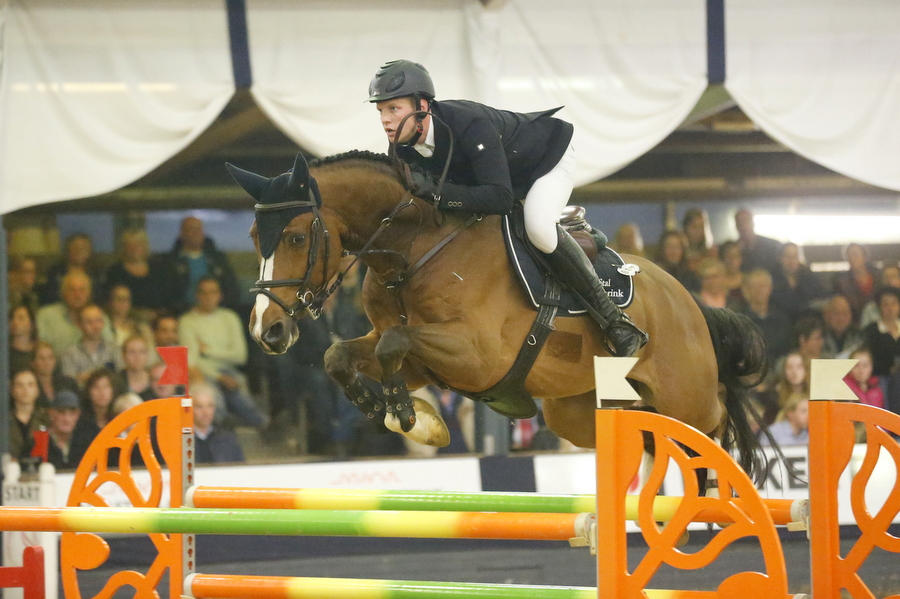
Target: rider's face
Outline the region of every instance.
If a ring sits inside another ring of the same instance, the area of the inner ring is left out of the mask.
[[[380,116],[382,126],[390,142],[394,142],[401,122],[405,117],[414,111],[414,105],[412,99],[407,97],[403,97],[376,103],[376,108]],[[400,143],[407,143],[416,131],[416,121],[415,117],[409,117],[403,125],[403,130],[396,141]]]

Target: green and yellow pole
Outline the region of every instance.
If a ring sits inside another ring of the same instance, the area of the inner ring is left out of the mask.
[[[307,509],[320,510],[405,510],[428,511],[475,511],[553,513],[578,513],[593,512],[597,502],[592,495],[556,495],[529,493],[481,493],[428,491],[303,488],[296,489],[274,488],[206,487],[191,487],[186,494],[186,504],[201,508]]]
[[[190,487],[186,497],[186,504],[199,508],[236,509],[366,510],[471,511],[551,513],[586,513],[595,511],[597,498],[593,495],[559,495],[528,493],[477,493],[455,492],[360,490],[311,488],[290,489],[278,488],[203,487]],[[777,526],[803,521],[806,500],[776,499],[764,499]],[[675,496],[659,496],[654,499],[654,520],[662,522],[670,521],[682,502],[682,498]],[[727,523],[732,521],[731,516],[722,510],[708,509],[696,514],[694,521],[702,523]],[[636,521],[638,516],[638,496],[632,495],[626,497],[625,513],[628,520]]]
[[[359,579],[268,577],[251,576],[192,574],[185,579],[184,589],[186,596],[198,599],[443,599],[448,597],[474,599],[596,599],[597,593],[596,588],[435,582]]]
[[[508,539],[562,541],[586,536],[585,530],[591,520],[590,515],[574,514],[448,512],[402,511],[361,511],[218,509],[183,508],[5,507],[0,509],[0,531],[39,531],[121,533],[271,535],[432,538]]]

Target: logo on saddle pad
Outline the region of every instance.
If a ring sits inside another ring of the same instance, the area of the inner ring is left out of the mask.
[[[625,263],[620,266],[616,269],[618,273],[630,277],[634,276],[639,273],[641,269],[638,265],[630,263]],[[605,287],[608,284],[604,282]]]

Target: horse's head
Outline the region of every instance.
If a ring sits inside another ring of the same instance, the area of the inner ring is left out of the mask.
[[[235,181],[255,199],[256,219],[250,231],[260,262],[260,275],[255,287],[256,299],[250,318],[250,334],[266,353],[283,354],[298,338],[297,320],[310,312],[316,317],[327,296],[327,284],[337,271],[341,254],[340,238],[337,234],[331,235],[320,211],[321,200],[315,179],[310,176],[308,166],[302,154],[298,154],[292,171],[270,179],[226,164]]]

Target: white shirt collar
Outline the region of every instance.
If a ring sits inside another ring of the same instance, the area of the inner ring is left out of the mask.
[[[435,147],[433,126],[431,122],[429,122],[424,140],[414,146],[414,149],[424,157],[429,158],[433,156]]]

